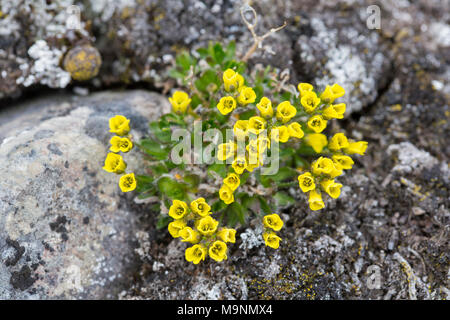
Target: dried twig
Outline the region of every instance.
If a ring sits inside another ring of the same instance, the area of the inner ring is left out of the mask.
[[[279,27],[270,29],[267,33],[261,36],[258,36],[255,31],[256,26],[258,21],[256,12],[250,5],[246,4],[242,6],[240,11],[242,19],[250,31],[253,37],[254,41],[253,45],[249,49],[242,59],[243,62],[247,62],[248,60],[258,48],[261,48],[261,45],[264,39],[268,37],[278,31],[282,29],[287,26],[286,20],[283,25]],[[245,15],[246,12],[251,12],[253,15],[253,23],[249,22]]]

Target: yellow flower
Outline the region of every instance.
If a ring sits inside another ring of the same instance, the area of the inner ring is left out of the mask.
[[[218,151],[217,156],[218,160],[223,161],[224,161],[234,156],[237,149],[237,147],[236,143],[232,142],[227,142],[229,143],[224,143],[219,145],[218,147]]]
[[[129,192],[135,190],[135,189],[137,185],[136,179],[134,173],[130,173],[122,176],[119,181],[119,186],[123,193],[124,192]]]
[[[219,110],[222,115],[226,115],[231,112],[236,108],[236,102],[234,98],[230,96],[225,96],[227,97],[222,97],[217,105],[218,110]]]
[[[319,115],[315,115],[311,117],[310,118],[307,123],[308,127],[314,131],[315,133],[319,133],[323,131],[326,128],[327,124],[327,120],[325,120]]]
[[[109,150],[116,153],[120,151],[124,153],[125,153],[131,150],[133,146],[132,142],[127,138],[125,137],[122,138],[118,136],[113,136],[110,141],[111,146]]]
[[[256,99],[256,94],[252,88],[244,86],[239,89],[239,95],[237,99],[240,104],[245,106],[246,105],[250,103],[254,103]]]
[[[303,129],[302,131],[301,125],[297,122],[293,122],[289,124],[288,127],[289,136],[292,137],[300,139],[303,138],[304,134]]]
[[[244,170],[245,170],[247,166],[247,162],[245,158],[246,157],[238,157],[233,161],[232,166],[235,172],[240,175],[241,174],[242,174]]]
[[[343,155],[333,155],[332,157],[333,161],[335,164],[335,166],[340,166],[340,168],[348,170],[348,169],[352,169],[354,162],[351,157]]]
[[[331,138],[328,144],[328,148],[333,151],[337,151],[343,148],[347,148],[349,145],[349,143],[347,137],[342,133],[337,133]]]
[[[338,164],[334,162],[333,163],[333,168],[331,172],[327,174],[329,177],[334,178],[343,174],[343,172],[342,167]]]
[[[206,248],[202,245],[197,244],[185,250],[185,257],[188,262],[192,262],[197,265],[200,261],[205,260],[205,259],[207,252]]]
[[[244,140],[248,133],[248,127],[249,121],[247,120],[237,120],[233,128],[233,131],[236,137],[239,139]]]
[[[315,189],[315,190],[310,191],[309,196],[309,203],[310,209],[314,211],[319,210],[325,207],[325,205],[322,199],[322,197],[320,193]]]
[[[179,231],[179,235],[182,239],[183,238],[182,242],[188,242],[194,244],[198,243],[201,239],[200,233],[194,230],[190,227],[186,227]]]
[[[279,243],[282,239],[273,232],[264,232],[263,234],[263,238],[265,242],[265,245],[270,247],[274,249],[278,249],[279,247]]]
[[[239,186],[240,185],[240,181],[239,176],[234,173],[229,173],[225,179],[223,179],[223,183],[227,186],[233,191],[236,190]]]
[[[192,211],[201,217],[204,217],[209,215],[210,213],[210,207],[206,202],[204,198],[199,198],[191,202],[190,207]]]
[[[169,216],[175,219],[180,219],[184,217],[188,212],[188,205],[183,201],[177,200],[173,200],[171,207],[169,209]]]
[[[312,163],[312,171],[314,175],[326,174],[330,174],[335,168],[332,160],[328,158],[324,157],[319,157],[319,159],[318,159]]]
[[[186,223],[182,220],[176,220],[168,224],[168,230],[171,235],[173,238],[177,238],[181,236],[180,233],[180,231],[184,229],[186,227]]]
[[[265,227],[273,229],[275,231],[280,231],[283,226],[283,222],[279,216],[279,215],[275,213],[273,214],[264,216],[263,219],[263,223]]]
[[[342,184],[334,182],[334,180],[323,180],[321,183],[321,185],[327,194],[331,196],[331,197],[335,199],[339,197],[341,190]]]
[[[290,101],[285,101],[280,103],[277,107],[277,109],[276,118],[284,123],[288,122],[288,121],[296,115],[297,111],[295,107],[291,105]]]
[[[209,256],[216,261],[219,262],[227,259],[227,246],[225,242],[218,240],[211,244],[208,251],[209,252]]]
[[[322,114],[323,117],[328,120],[329,119],[334,119],[332,118],[340,119],[344,118],[344,114],[346,109],[346,104],[344,103],[333,105],[332,103],[329,107],[325,108]]]
[[[197,223],[196,227],[197,229],[202,235],[209,236],[216,232],[219,222],[212,218],[211,216],[207,215],[207,216],[200,219]]]
[[[311,84],[307,83],[299,83],[298,85],[298,89],[300,93],[300,98],[304,96],[306,93],[314,91],[313,90],[313,86]]]
[[[250,118],[248,122],[248,131],[257,135],[265,129],[265,125],[266,121],[261,117],[257,116],[254,116]]]
[[[301,97],[301,101],[300,101],[306,112],[311,113],[313,112],[320,103],[321,99],[317,97],[316,93],[311,91],[312,92],[307,92]]]
[[[244,78],[239,74],[233,70],[232,69],[228,69],[223,73],[223,77],[224,87],[227,92],[233,91],[237,89],[238,89],[244,85]]]
[[[350,154],[357,154],[364,155],[365,152],[368,146],[368,142],[364,141],[357,141],[359,142],[350,141],[348,147],[343,149],[345,153]]]
[[[114,133],[120,136],[123,136],[127,134],[130,130],[129,124],[130,120],[125,117],[121,115],[116,115],[116,116],[109,119],[109,122],[110,132]]]
[[[261,114],[261,116],[268,119],[273,117],[273,111],[272,104],[271,100],[266,97],[262,97],[259,103],[256,105]]]
[[[175,91],[172,97],[169,97],[169,102],[171,103],[173,111],[177,113],[185,113],[191,101],[188,94],[186,92],[180,91]]]
[[[271,138],[278,142],[282,142],[283,143],[287,142],[290,136],[289,131],[287,127],[283,125],[283,126],[274,127],[271,131]]]
[[[263,165],[262,158],[260,157],[256,154],[251,154],[247,162],[246,170],[250,172],[253,172],[254,169],[259,167],[259,166]]]
[[[315,134],[308,134],[305,139],[306,143],[312,147],[316,153],[321,153],[324,147],[327,146],[328,142],[327,137],[322,134],[319,133]]]
[[[327,85],[324,91],[321,95],[320,97],[323,101],[331,103],[337,98],[344,96],[345,92],[345,91],[342,87],[337,84],[333,84],[332,86]]]
[[[222,228],[216,233],[217,237],[226,243],[226,242],[235,243],[236,238],[235,240],[236,231],[235,229],[227,228]]]
[[[235,201],[234,200],[233,190],[230,188],[225,184],[220,188],[219,192],[219,196],[222,201],[224,201],[225,204],[229,204]]]
[[[125,172],[127,166],[123,159],[121,155],[113,153],[108,153],[107,158],[106,156],[105,163],[103,169],[108,172],[114,173],[121,174]]]
[[[314,178],[310,172],[307,172],[299,176],[298,177],[299,185],[302,191],[305,193],[307,192],[315,189],[315,185]]]

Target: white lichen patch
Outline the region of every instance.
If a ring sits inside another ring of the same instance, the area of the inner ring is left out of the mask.
[[[339,31],[328,27],[321,19],[315,18],[311,18],[311,26],[314,31],[312,37],[300,36],[298,43],[300,50],[300,56],[302,61],[307,65],[316,63],[318,59],[317,54],[320,53],[324,55],[322,60],[325,65],[320,68],[324,71],[317,74],[314,80],[314,84],[318,86],[319,91],[323,90],[326,85],[331,85],[337,83],[345,89],[346,95],[338,100],[347,104],[347,114],[361,110],[364,105],[376,98],[378,89],[378,73],[382,68],[385,58],[381,52],[376,53],[370,58],[365,56],[361,49],[376,44],[378,40],[377,35],[373,34],[367,36],[360,34],[356,28],[346,27]],[[348,40],[344,43],[339,40],[343,37]]]
[[[63,51],[58,49],[49,47],[46,41],[42,40],[37,40],[28,50],[28,55],[35,61],[31,67],[27,65],[22,65],[21,67],[26,75],[18,78],[16,82],[27,87],[37,82],[39,82],[52,88],[64,88],[70,83],[71,79],[70,74],[59,67],[59,62],[63,54]]]
[[[410,173],[416,170],[420,170],[424,168],[430,168],[437,164],[438,160],[432,156],[427,152],[419,149],[409,142],[404,142],[392,145],[388,147],[387,152],[390,155],[397,154],[398,162],[391,171],[405,173]]]
[[[113,15],[116,11],[120,11],[126,8],[132,8],[136,7],[137,3],[135,0],[90,0],[92,11],[96,13],[101,14],[101,21],[108,21]]]
[[[242,233],[240,235],[242,242],[239,248],[245,251],[247,251],[253,248],[258,247],[264,244],[264,241],[262,235],[262,228],[263,227],[259,226],[254,229],[250,228],[248,228]]]

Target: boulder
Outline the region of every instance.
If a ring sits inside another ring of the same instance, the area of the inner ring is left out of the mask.
[[[137,216],[118,187],[118,176],[102,171],[103,162],[107,153],[110,136],[107,119],[119,113],[131,119],[131,133],[136,140],[144,133],[149,121],[168,107],[168,101],[158,94],[141,91],[130,91],[125,93],[109,92],[98,93],[87,97],[51,96],[27,103],[1,115],[0,132],[0,169],[4,176],[0,183],[0,299],[113,298],[130,282],[135,266],[134,250],[135,242],[134,238]],[[125,155],[129,170],[138,170],[139,153],[136,149]]]

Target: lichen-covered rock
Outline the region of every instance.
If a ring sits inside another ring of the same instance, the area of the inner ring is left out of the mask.
[[[95,0],[84,1],[60,0],[36,4],[29,0],[24,1],[23,10],[18,10],[11,0],[0,0],[4,14],[0,19],[0,26],[4,26],[5,33],[1,33],[0,64],[4,81],[0,82],[0,98],[20,95],[22,90],[36,84],[57,88],[64,88],[69,84],[67,72],[54,62],[65,55],[81,39],[100,52],[103,63],[95,85],[125,84],[145,81],[161,87],[168,77],[167,70],[172,64],[175,55],[182,49],[193,49],[204,46],[210,41],[219,41],[225,43],[236,39],[239,56],[243,56],[253,42],[252,36],[243,22],[240,13],[241,1],[156,0],[135,1]],[[326,1],[309,1],[305,2],[278,0],[256,2],[253,4],[258,14],[257,34],[262,35],[271,28],[280,26],[286,21],[287,27],[266,40],[249,62],[268,64],[282,69],[288,68],[292,81],[310,81],[322,87],[331,82],[339,82],[347,91],[348,112],[357,111],[375,100],[379,91],[390,80],[383,76],[391,71],[389,43],[375,31],[367,29],[365,22],[366,1],[355,1],[350,5],[331,5]],[[70,9],[75,4],[80,12],[77,33],[75,37],[70,23],[73,13]],[[38,49],[53,59],[36,57],[30,52],[30,48]],[[99,63],[92,63],[89,67],[97,67]],[[47,43],[45,48],[37,44]]]
[[[70,73],[71,77],[75,80],[81,81],[85,81],[94,78],[98,73],[100,69],[101,65],[101,58],[100,54],[96,48],[90,45],[79,45],[81,46],[76,46],[68,51],[64,58],[63,64],[66,71]]]
[[[131,119],[132,134],[136,140],[145,132],[148,121],[163,111],[168,104],[161,95],[140,91],[124,93],[105,92],[84,98],[48,97],[17,108],[8,115],[8,121],[0,123],[0,170],[6,174],[0,183],[0,299],[103,298],[115,298],[120,291],[129,284],[135,265],[133,242],[139,214],[133,211],[118,187],[118,176],[106,172],[101,169],[108,150],[109,134],[108,119],[117,114],[122,114]],[[138,166],[139,152],[135,150],[126,155],[129,169],[138,172],[142,169]]]

